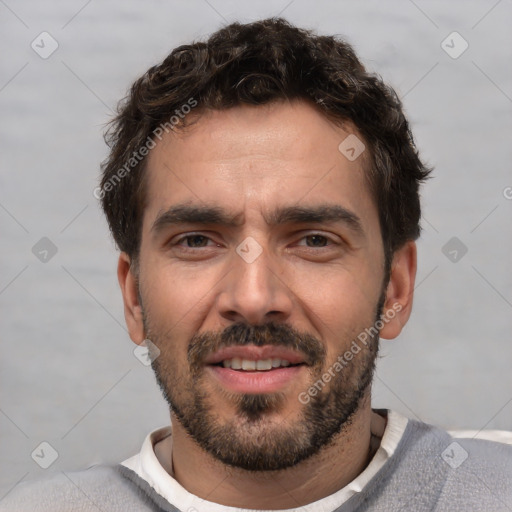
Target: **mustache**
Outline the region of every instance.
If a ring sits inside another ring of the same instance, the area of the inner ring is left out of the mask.
[[[207,331],[195,334],[190,340],[187,353],[188,360],[191,368],[198,371],[203,367],[206,357],[224,347],[249,345],[260,346],[269,345],[289,348],[302,354],[306,365],[317,366],[322,364],[326,356],[326,350],[323,344],[314,336],[305,332],[298,331],[288,324],[280,324],[273,322],[260,325],[249,325],[242,322],[238,322],[230,325],[221,332]]]

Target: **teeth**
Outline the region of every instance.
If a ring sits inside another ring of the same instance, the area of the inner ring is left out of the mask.
[[[256,370],[256,361],[250,360],[242,359],[242,369],[245,370]]]
[[[265,360],[258,360],[256,363],[256,369],[259,370],[270,370],[272,367],[272,361],[271,359],[267,359]]]
[[[232,359],[227,359],[222,362],[223,368],[231,368],[236,370],[255,371],[255,370],[266,371],[273,369],[273,368],[286,367],[290,366],[290,362],[288,360],[284,360],[277,358],[253,361],[255,360],[251,360],[243,359],[236,357]]]

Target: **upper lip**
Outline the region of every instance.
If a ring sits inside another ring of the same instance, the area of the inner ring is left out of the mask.
[[[209,355],[205,360],[205,364],[218,364],[225,360],[232,359],[236,357],[241,359],[252,360],[278,359],[286,360],[293,364],[305,363],[305,358],[299,353],[289,348],[269,345],[261,346],[246,345],[242,346],[232,346],[222,348],[216,352]]]

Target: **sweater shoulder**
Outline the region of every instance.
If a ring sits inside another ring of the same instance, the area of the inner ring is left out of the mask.
[[[440,455],[447,466],[446,480],[442,490],[436,510],[440,512],[463,509],[475,511],[508,511],[512,509],[512,446],[507,444],[483,439],[452,438],[450,443]]]
[[[128,512],[133,511],[153,511],[158,510],[136,484],[122,475],[117,466],[98,465],[82,471],[68,472],[61,472],[44,479],[33,481],[21,482],[0,501],[0,512],[31,512],[36,510],[42,512],[61,512],[72,510],[78,512],[85,512],[103,510]]]
[[[454,438],[449,432],[429,424],[414,420],[409,420],[407,427],[394,453],[361,493],[352,497],[342,510],[360,512],[370,510],[413,510],[417,512],[465,512],[469,510],[473,512],[498,512],[512,510],[512,447],[502,443],[472,439]]]

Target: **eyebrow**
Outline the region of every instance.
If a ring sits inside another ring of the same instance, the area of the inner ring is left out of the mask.
[[[264,216],[267,225],[272,226],[287,224],[310,224],[333,223],[343,223],[357,235],[364,235],[364,230],[360,218],[353,212],[339,205],[333,204],[321,204],[316,206],[295,206],[281,207]],[[241,215],[232,214],[218,206],[179,204],[171,207],[164,212],[158,215],[151,228],[152,234],[157,235],[169,226],[183,224],[194,224],[213,225],[225,227],[237,227],[243,224]]]

